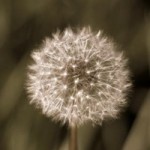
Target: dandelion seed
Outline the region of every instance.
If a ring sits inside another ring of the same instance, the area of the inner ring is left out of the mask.
[[[90,99],[90,96],[88,95],[87,94],[86,99]]]
[[[78,91],[76,95],[79,96],[81,96],[83,93],[82,89],[81,91]]]
[[[89,70],[87,70],[86,73],[89,74],[92,72]]]
[[[63,88],[65,91],[67,89],[67,85],[64,85]]]
[[[79,78],[75,79],[74,83],[77,84],[79,83]]]
[[[76,69],[74,68],[78,67],[74,64],[72,66],[72,68]]]
[[[68,75],[67,72],[64,72],[62,75],[65,77]]]
[[[87,59],[84,60],[86,64],[87,63],[90,61]]]
[[[94,86],[94,83],[91,82],[90,85],[93,86]]]
[[[63,34],[57,33],[54,34],[52,39],[48,38],[44,41],[43,45],[37,50],[32,53],[31,55],[34,61],[29,67],[27,86],[27,90],[31,98],[30,102],[41,108],[43,113],[47,116],[57,121],[61,121],[63,123],[67,123],[71,126],[78,126],[89,121],[97,124],[101,124],[104,119],[109,117],[116,118],[122,107],[125,105],[127,92],[131,85],[129,77],[129,72],[126,66],[126,61],[121,53],[116,50],[117,48],[115,44],[110,40],[102,35],[102,32],[100,31],[96,34],[92,32],[90,28],[83,28],[75,33],[70,29],[66,29]]]
[[[72,96],[69,98],[72,100],[76,99]]]

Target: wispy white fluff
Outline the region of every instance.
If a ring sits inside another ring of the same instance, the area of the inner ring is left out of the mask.
[[[80,125],[88,121],[90,121],[95,124],[100,124],[106,118],[112,117],[116,118],[120,110],[125,103],[126,92],[130,86],[128,71],[126,68],[126,59],[125,61],[121,53],[116,51],[116,47],[114,43],[110,40],[102,36],[101,31],[96,34],[92,32],[90,28],[84,28],[75,33],[69,28],[67,28],[62,35],[58,32],[54,34],[52,39],[48,38],[44,41],[42,46],[38,49],[34,51],[31,55],[34,61],[29,67],[28,76],[27,86],[27,90],[30,95],[30,102],[35,104],[39,108],[41,108],[43,114],[57,121],[61,121],[63,123],[67,123],[71,126]]]

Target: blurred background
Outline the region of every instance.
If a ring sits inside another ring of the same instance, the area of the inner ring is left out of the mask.
[[[106,35],[110,36],[121,47],[129,61],[129,65],[132,75],[133,88],[128,97],[128,106],[122,114],[121,114],[119,119],[106,122],[104,122],[102,126],[97,126],[93,127],[90,123],[79,128],[78,140],[79,144],[79,150],[150,150],[150,80],[149,76],[150,62],[150,0],[41,0],[0,0],[0,150],[67,150],[68,146],[67,139],[68,134],[67,127],[53,122],[44,116],[32,106],[29,103],[25,90],[25,85],[26,69],[30,59],[29,55],[34,48],[38,47],[42,40],[47,36],[49,36],[58,29],[63,30],[68,26],[75,27],[79,26],[80,27],[88,25],[95,31],[102,29]]]

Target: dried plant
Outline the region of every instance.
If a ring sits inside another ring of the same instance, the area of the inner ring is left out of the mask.
[[[58,32],[54,34],[52,39],[48,38],[44,41],[42,46],[37,50],[33,51],[32,56],[34,62],[29,67],[27,86],[28,94],[29,92],[31,100],[30,102],[35,104],[39,108],[41,108],[43,114],[54,119],[54,120],[69,124],[69,126],[78,126],[86,122],[90,121],[95,124],[101,124],[104,119],[112,117],[112,118],[116,118],[119,112],[126,102],[126,92],[130,86],[128,69],[126,67],[126,61],[123,57],[122,53],[118,52],[116,46],[112,40],[110,40],[102,35],[101,30],[96,34],[92,32],[90,28],[84,28],[74,33],[69,27],[62,34]]]

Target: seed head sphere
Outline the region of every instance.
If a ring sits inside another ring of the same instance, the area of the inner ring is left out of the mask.
[[[56,121],[60,121],[63,123],[68,123],[69,126],[78,126],[89,121],[95,124],[101,124],[103,120],[111,117],[116,118],[121,109],[124,105],[126,101],[126,94],[130,86],[129,73],[128,69],[126,67],[126,61],[123,57],[122,53],[116,51],[117,47],[112,41],[102,35],[101,30],[97,33],[93,33],[90,28],[85,27],[74,33],[69,27],[62,33],[57,32],[54,34],[52,39],[48,38],[44,41],[42,46],[38,49],[34,51],[31,55],[34,61],[29,67],[28,73],[27,90],[29,94],[30,98],[30,102],[35,104],[39,108],[42,110],[42,113]]]

